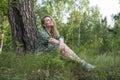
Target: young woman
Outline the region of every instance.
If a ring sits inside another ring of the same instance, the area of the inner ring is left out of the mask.
[[[80,59],[74,52],[75,51],[73,51],[65,44],[63,39],[59,34],[56,27],[56,24],[53,18],[49,16],[44,16],[41,20],[42,28],[39,32],[38,37],[39,41],[39,45],[38,50],[43,52],[47,52],[52,51],[56,49],[58,49],[61,53],[62,54],[67,57],[74,61],[75,61],[86,67],[88,70],[94,69],[94,66],[88,63],[84,60]]]

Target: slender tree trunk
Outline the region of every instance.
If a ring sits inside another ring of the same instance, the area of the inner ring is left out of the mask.
[[[80,25],[78,28],[78,46],[80,46]]]
[[[2,36],[0,48],[0,55],[2,52],[3,43],[4,39],[3,41],[4,37],[4,33],[3,31]]]
[[[35,51],[37,47],[37,30],[38,32],[36,25],[35,16],[34,9],[33,0],[18,0],[19,8],[18,10],[17,8],[10,5],[9,8],[9,20],[11,25],[12,31],[12,36],[13,42],[15,49],[18,54],[25,53],[33,51]]]

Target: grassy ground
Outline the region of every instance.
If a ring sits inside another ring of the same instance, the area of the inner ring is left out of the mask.
[[[120,56],[110,55],[106,54],[100,55],[88,55],[81,53],[77,54],[82,58],[83,58],[90,63],[94,64],[96,67],[96,69],[92,71],[88,71],[83,67],[79,64],[62,58],[57,52],[49,53],[51,54],[46,53],[41,55],[42,54],[28,54],[24,56],[16,56],[15,53],[9,52],[5,53],[0,54],[0,80],[120,80]]]

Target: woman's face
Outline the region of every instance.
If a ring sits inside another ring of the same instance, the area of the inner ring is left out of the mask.
[[[44,27],[51,27],[55,24],[53,24],[53,20],[49,17],[45,17],[44,20],[44,24],[43,22]]]

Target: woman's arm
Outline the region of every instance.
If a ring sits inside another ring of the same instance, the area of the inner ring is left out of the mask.
[[[49,41],[51,43],[60,44],[64,43],[64,39],[62,38],[61,38],[58,40],[54,38],[50,38]]]
[[[59,51],[60,51],[64,50],[65,46],[63,38],[62,38],[58,40],[53,38],[50,38],[49,41],[50,43],[54,43],[59,45]]]

